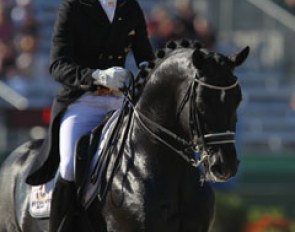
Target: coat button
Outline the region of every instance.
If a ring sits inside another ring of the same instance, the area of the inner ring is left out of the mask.
[[[111,55],[107,58],[111,60],[113,59],[113,56]]]
[[[118,58],[120,61],[123,57],[122,56],[118,56]]]

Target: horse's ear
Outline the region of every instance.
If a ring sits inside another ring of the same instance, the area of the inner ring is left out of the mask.
[[[195,49],[195,51],[193,53],[192,58],[194,66],[198,69],[201,69],[203,67],[204,61],[205,60],[204,53],[199,50],[200,49]]]
[[[250,51],[250,47],[248,46],[246,47],[240,52],[234,55],[232,55],[228,57],[232,63],[233,67],[235,67],[239,66],[245,61],[248,56]]]

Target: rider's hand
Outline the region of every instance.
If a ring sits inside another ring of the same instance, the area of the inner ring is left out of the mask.
[[[101,85],[116,91],[120,90],[121,91],[124,87],[125,85],[128,81],[131,75],[130,71],[127,70],[121,67],[114,67],[104,70],[100,70],[98,69],[92,73],[92,77],[94,80],[94,84],[97,85]]]

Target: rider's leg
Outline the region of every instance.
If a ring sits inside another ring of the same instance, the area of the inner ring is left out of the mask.
[[[63,179],[60,176],[56,183],[52,198],[53,199],[51,206],[51,212],[50,219],[49,232],[75,231],[70,227],[74,224],[72,220],[75,213],[76,198],[75,196],[76,192],[76,188],[74,182],[70,182]]]
[[[76,143],[80,137],[94,128],[100,123],[107,112],[119,107],[121,100],[113,97],[104,97],[84,96],[69,106],[61,121],[60,132],[60,176],[61,176],[53,193],[52,202],[52,208],[50,218],[50,232],[65,231],[72,231],[70,230],[66,230],[66,224],[63,228],[63,220],[70,217],[74,209],[73,207],[76,201],[76,193],[74,181],[74,161],[75,147]],[[60,210],[61,204],[62,206],[62,210]]]
[[[70,105],[64,115],[61,122],[60,131],[60,173],[62,178],[69,181],[74,181],[74,162],[75,146],[80,137],[85,134],[89,132],[99,124],[103,119],[107,113],[112,110],[117,109],[121,106],[122,102],[122,98],[115,97],[111,96],[98,96],[87,95],[82,97],[75,102]]]

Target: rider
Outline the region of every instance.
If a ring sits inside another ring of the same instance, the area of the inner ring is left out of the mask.
[[[54,79],[62,84],[62,88],[55,98],[52,108],[52,118],[47,138],[41,148],[37,164],[33,167],[27,180],[29,184],[37,185],[52,179],[59,163],[60,176],[53,193],[50,221],[50,232],[65,231],[66,227],[64,219],[69,217],[75,198],[76,191],[74,181],[73,162],[76,142],[80,137],[98,125],[108,111],[119,108],[122,102],[120,91],[130,76],[130,72],[124,68],[126,56],[131,49],[137,65],[154,59],[154,54],[147,35],[145,19],[142,11],[136,0],[63,0],[60,6],[54,29],[51,48],[51,59],[50,72]],[[90,88],[85,91],[85,86]]]

